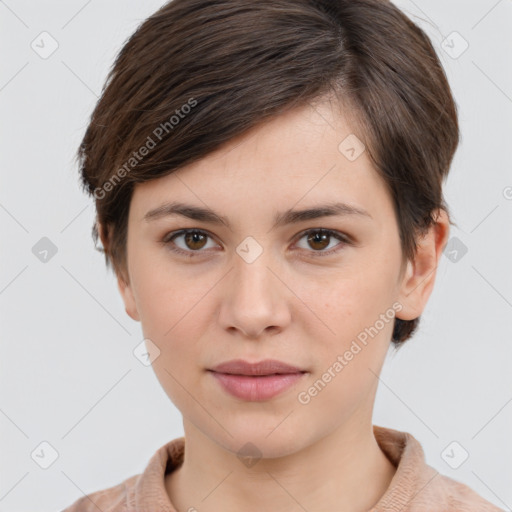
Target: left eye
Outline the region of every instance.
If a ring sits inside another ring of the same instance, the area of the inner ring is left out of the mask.
[[[197,256],[193,253],[204,252],[202,248],[209,248],[207,245],[207,239],[212,237],[208,233],[197,229],[186,229],[167,234],[162,241],[165,245],[169,245],[170,250],[174,252],[192,257]],[[316,253],[315,256],[323,256],[339,251],[340,247],[350,243],[350,239],[343,233],[327,229],[311,229],[300,234],[299,241],[306,238],[306,243],[315,250],[309,252]],[[329,250],[323,250],[331,245],[332,238],[335,238],[341,242]],[[183,237],[184,246],[179,245],[174,241]]]
[[[343,246],[350,243],[350,241],[346,235],[336,231],[325,229],[311,229],[302,234],[300,239],[306,238],[308,244],[316,250],[312,252],[319,253],[314,255],[322,256],[331,254],[338,251]],[[332,237],[342,242],[335,245],[334,248],[327,251],[323,250],[330,245],[329,241],[332,241]]]

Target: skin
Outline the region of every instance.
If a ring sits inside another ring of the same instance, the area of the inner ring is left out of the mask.
[[[372,414],[379,375],[390,344],[393,322],[388,322],[308,404],[298,402],[298,394],[311,387],[351,345],[352,341],[398,301],[402,308],[395,316],[407,320],[420,316],[432,291],[439,259],[448,237],[449,222],[445,211],[438,211],[437,222],[419,242],[416,258],[403,266],[397,221],[391,199],[365,151],[353,162],[337,149],[341,141],[354,132],[345,116],[335,113],[328,101],[297,108],[254,128],[208,156],[168,176],[136,185],[129,210],[127,249],[127,276],[118,276],[118,284],[128,316],[141,323],[143,332],[161,351],[152,364],[163,389],[182,414],[186,445],[183,465],[166,477],[165,484],[171,501],[178,510],[225,511],[366,511],[376,504],[389,485],[396,470],[377,445],[372,428]],[[273,357],[308,371],[298,384],[270,400],[259,402],[240,400],[224,392],[207,368],[237,357],[253,362]],[[290,208],[300,209],[338,200],[366,210],[372,216],[340,216],[324,217],[271,229],[274,214]],[[143,218],[146,212],[170,200],[210,208],[228,218],[231,228],[174,215],[147,222]],[[162,242],[166,235],[184,228],[197,228],[210,235],[197,243],[181,235],[173,242],[196,257],[179,256]],[[332,229],[352,238],[352,245],[330,236],[324,244],[308,242],[305,229]],[[248,236],[253,237],[264,251],[250,265],[235,250]],[[261,452],[261,458],[251,467],[242,464],[236,453],[249,441]],[[324,257],[316,254],[336,248],[340,250]]]

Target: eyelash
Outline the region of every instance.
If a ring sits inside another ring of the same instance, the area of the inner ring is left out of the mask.
[[[327,251],[306,251],[312,253],[316,257],[328,256],[337,252],[346,245],[351,245],[351,239],[346,235],[340,232],[323,228],[315,228],[304,231],[298,235],[298,241],[307,235],[314,233],[320,233],[340,240],[342,243]],[[196,253],[207,252],[203,250],[194,251],[190,250],[186,251],[176,246],[173,242],[175,238],[192,233],[198,233],[213,238],[208,232],[200,229],[188,228],[166,234],[162,241],[163,245],[168,246],[168,249],[178,254],[191,258],[197,257]]]

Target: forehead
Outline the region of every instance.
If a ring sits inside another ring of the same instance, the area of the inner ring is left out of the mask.
[[[320,204],[342,202],[367,210],[374,218],[379,212],[393,208],[383,180],[374,169],[362,142],[362,134],[357,135],[345,116],[333,111],[328,101],[294,109],[257,126],[230,141],[214,152],[164,177],[136,185],[132,199],[131,212],[140,221],[149,209],[171,200],[210,208],[230,218],[246,214],[254,217],[257,212],[267,212],[269,218],[275,219],[275,212],[293,208],[304,208]]]

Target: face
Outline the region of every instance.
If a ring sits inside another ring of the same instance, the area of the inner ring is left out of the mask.
[[[333,113],[328,102],[293,110],[254,129],[201,160],[167,176],[135,186],[129,213],[127,245],[128,283],[118,280],[128,315],[141,322],[144,336],[161,351],[152,364],[161,385],[187,422],[233,453],[250,440],[266,457],[275,457],[296,452],[340,428],[370,417],[380,370],[392,336],[393,316],[411,320],[420,314],[430,291],[431,280],[422,279],[421,270],[408,261],[405,273],[400,275],[402,255],[392,200],[364,150],[357,158],[341,142],[354,131],[343,116]],[[254,362],[274,358],[306,371],[289,387],[269,399],[242,399],[227,392],[209,368],[234,358]],[[224,222],[178,214],[166,214],[163,207],[171,202],[214,211]],[[360,212],[304,215],[293,216],[285,212],[315,209],[340,203]]]

